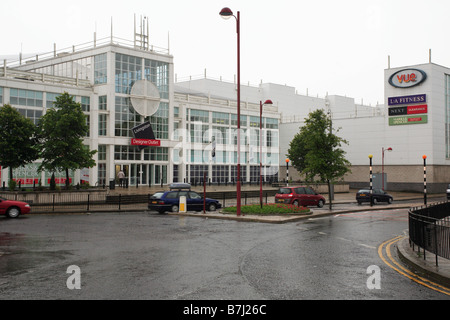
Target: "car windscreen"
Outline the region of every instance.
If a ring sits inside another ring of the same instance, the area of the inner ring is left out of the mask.
[[[277,193],[280,194],[291,194],[292,192],[293,191],[289,188],[280,188]]]
[[[362,189],[357,192],[359,193],[369,193],[371,192],[367,189]]]
[[[154,194],[151,196],[151,198],[156,199],[161,199],[162,195],[163,197],[164,192],[158,192]]]

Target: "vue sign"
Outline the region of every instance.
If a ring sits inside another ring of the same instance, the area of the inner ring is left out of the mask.
[[[418,85],[426,80],[427,75],[424,71],[416,69],[405,69],[399,71],[395,73],[390,77],[389,82],[392,86],[399,88],[409,88]]]

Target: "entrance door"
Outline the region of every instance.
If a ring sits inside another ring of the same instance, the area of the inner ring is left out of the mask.
[[[121,184],[118,178],[118,174],[121,169],[124,172],[125,176],[124,182],[123,182],[126,186],[126,181],[130,182],[129,181],[129,165],[115,165],[115,180],[117,185]]]

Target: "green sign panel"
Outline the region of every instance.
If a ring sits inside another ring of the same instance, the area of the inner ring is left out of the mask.
[[[413,116],[390,117],[389,120],[389,125],[391,126],[400,125],[419,124],[423,124],[428,122],[428,116],[426,115],[415,115]]]

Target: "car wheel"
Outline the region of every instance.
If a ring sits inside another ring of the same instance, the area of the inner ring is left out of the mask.
[[[373,204],[378,204],[378,199],[377,198],[373,198]]]
[[[316,205],[320,208],[322,208],[324,205],[324,201],[323,200],[319,200],[318,205]]]
[[[393,199],[391,198],[388,199],[388,204],[392,204],[393,203]]]
[[[12,218],[17,218],[20,214],[20,209],[16,207],[12,207],[8,209],[7,213],[7,217]]]
[[[296,199],[292,204],[297,207],[299,206],[299,203]]]
[[[171,212],[179,212],[179,208],[178,205],[172,205],[171,208]]]
[[[212,203],[208,206],[208,210],[211,211],[216,211],[216,205],[213,203]]]

